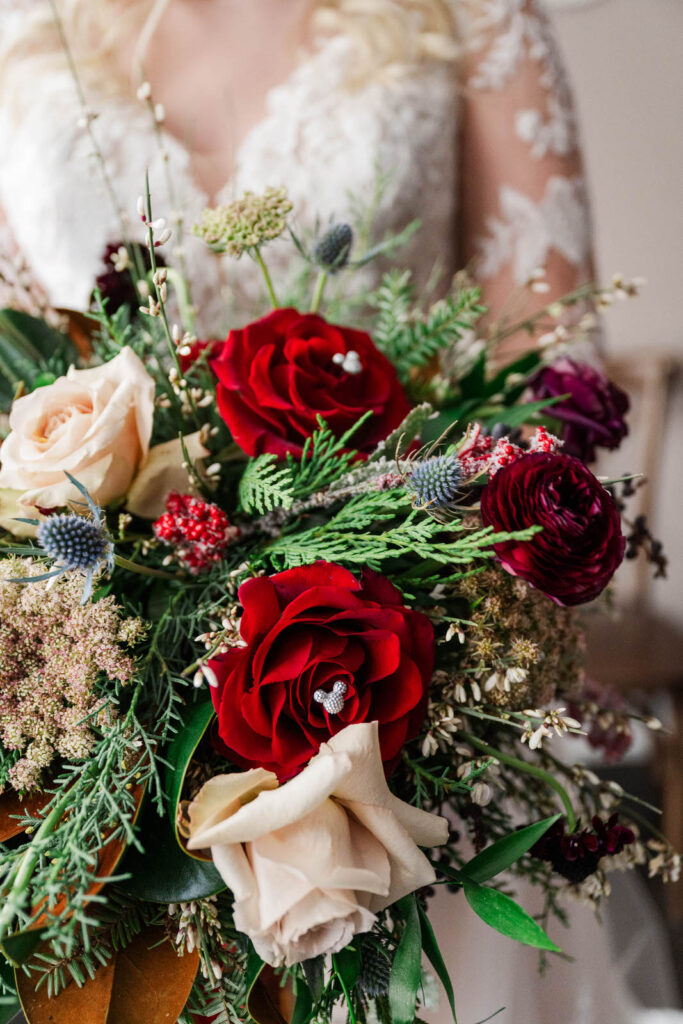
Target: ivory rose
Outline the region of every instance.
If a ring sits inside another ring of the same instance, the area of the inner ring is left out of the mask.
[[[95,502],[104,505],[125,495],[139,467],[148,454],[153,421],[155,386],[139,357],[129,348],[125,348],[113,359],[104,365],[84,370],[70,368],[66,376],[15,401],[9,416],[10,433],[0,449],[0,487],[21,492],[20,505],[47,508],[61,507],[81,497],[66,476],[67,471],[87,489]]]
[[[259,957],[274,966],[291,965],[320,954],[335,953],[349,944],[355,934],[371,929],[377,912],[435,879],[434,870],[417,845],[428,847],[445,844],[448,834],[447,820],[411,806],[391,794],[384,775],[376,722],[349,725],[331,739],[298,775],[278,788],[277,776],[262,768],[212,778],[189,806],[188,850],[210,849],[214,864],[235,896],[234,917],[236,927],[250,936]]]

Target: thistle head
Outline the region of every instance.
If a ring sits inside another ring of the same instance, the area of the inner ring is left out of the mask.
[[[45,552],[49,556],[62,568],[67,571],[77,570],[84,571],[93,570],[110,557],[111,544],[101,524],[96,520],[73,513],[53,515],[41,522],[37,532],[38,542]]]
[[[315,248],[315,260],[321,268],[333,273],[343,268],[348,262],[353,239],[353,230],[347,223],[337,223],[330,227],[318,242]]]
[[[456,455],[441,455],[428,458],[415,464],[408,478],[408,484],[414,490],[417,502],[421,506],[427,507],[434,510],[445,508],[455,500],[463,474],[459,460]]]

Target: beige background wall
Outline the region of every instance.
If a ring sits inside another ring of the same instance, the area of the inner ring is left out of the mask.
[[[675,351],[683,362],[683,0],[604,0],[591,6],[557,10],[552,14],[574,87],[580,117],[595,224],[599,275],[605,281],[616,271],[648,279],[639,299],[618,306],[607,316],[606,328],[608,350],[616,354],[629,353],[645,361],[653,350]],[[683,388],[679,385],[674,395],[670,425],[665,439],[656,528],[663,538],[670,561],[670,581],[655,586],[654,593],[659,608],[683,622]],[[610,462],[610,469],[634,469],[635,445],[631,445]]]

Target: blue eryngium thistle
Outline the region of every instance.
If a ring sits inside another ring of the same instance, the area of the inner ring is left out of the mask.
[[[51,516],[39,525],[37,536],[38,542],[47,555],[67,571],[77,570],[86,571],[98,566],[106,559],[110,543],[104,532],[100,523],[77,514],[59,514]]]
[[[415,464],[407,480],[415,493],[416,501],[420,506],[435,510],[445,509],[455,500],[462,475],[462,469],[456,455],[433,456]]]
[[[108,534],[101,509],[95,504],[84,486],[69,473],[65,474],[84,498],[92,517],[87,517],[78,513],[55,514],[42,521],[27,519],[21,521],[38,526],[37,540],[44,553],[54,561],[54,568],[44,575],[22,579],[16,579],[16,583],[30,583],[57,577],[73,571],[81,572],[86,576],[81,603],[85,604],[91,597],[95,575],[105,566],[111,571],[114,566],[114,546]]]
[[[329,228],[317,244],[315,250],[315,258],[317,263],[326,270],[333,273],[343,268],[348,261],[353,240],[353,232],[351,226],[345,223],[338,223]]]

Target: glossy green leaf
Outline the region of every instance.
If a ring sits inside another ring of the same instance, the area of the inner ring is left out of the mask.
[[[312,994],[307,985],[299,984],[297,994],[295,1005],[290,1024],[308,1024],[313,1014],[314,1004]]]
[[[560,948],[555,945],[532,917],[510,897],[492,888],[479,885],[464,878],[463,887],[467,901],[472,909],[482,921],[500,933],[523,944],[537,948],[554,952],[560,952]]]
[[[189,764],[196,750],[215,714],[211,700],[189,706],[181,714],[182,723],[164,755],[167,765],[163,774],[164,789],[171,819],[174,824],[178,804]]]
[[[422,948],[432,966],[446,993],[452,1013],[454,1024],[458,1024],[455,1007],[455,998],[452,984],[430,921],[426,913],[419,904],[418,909],[420,921],[422,938]]]
[[[184,902],[213,895],[225,889],[225,883],[212,863],[186,851],[178,839],[176,828],[177,809],[189,764],[214,715],[212,704],[208,701],[187,707],[182,714],[182,724],[163,756],[167,764],[162,773],[167,815],[161,819],[151,801],[137,831],[146,853],[130,849],[121,868],[132,876],[121,884],[124,891],[140,898],[157,902]]]
[[[11,1024],[16,1015],[20,1012],[21,1006],[18,1000],[9,999],[5,1002],[3,997],[0,997],[0,1024]]]
[[[349,991],[356,985],[360,973],[361,963],[361,956],[360,947],[357,945],[348,947],[335,954],[333,958],[335,967],[340,975]]]
[[[391,971],[389,989],[389,1000],[392,1024],[414,1024],[416,1001],[421,979],[422,933],[415,894],[411,894],[399,901],[397,905],[406,920],[406,926],[397,949]]]
[[[487,881],[508,868],[521,857],[562,817],[560,813],[518,830],[500,839],[475,856],[461,868],[461,872],[470,880],[480,884]]]
[[[42,940],[44,928],[34,928],[16,932],[5,937],[0,945],[1,952],[12,964],[21,964],[28,960]]]

